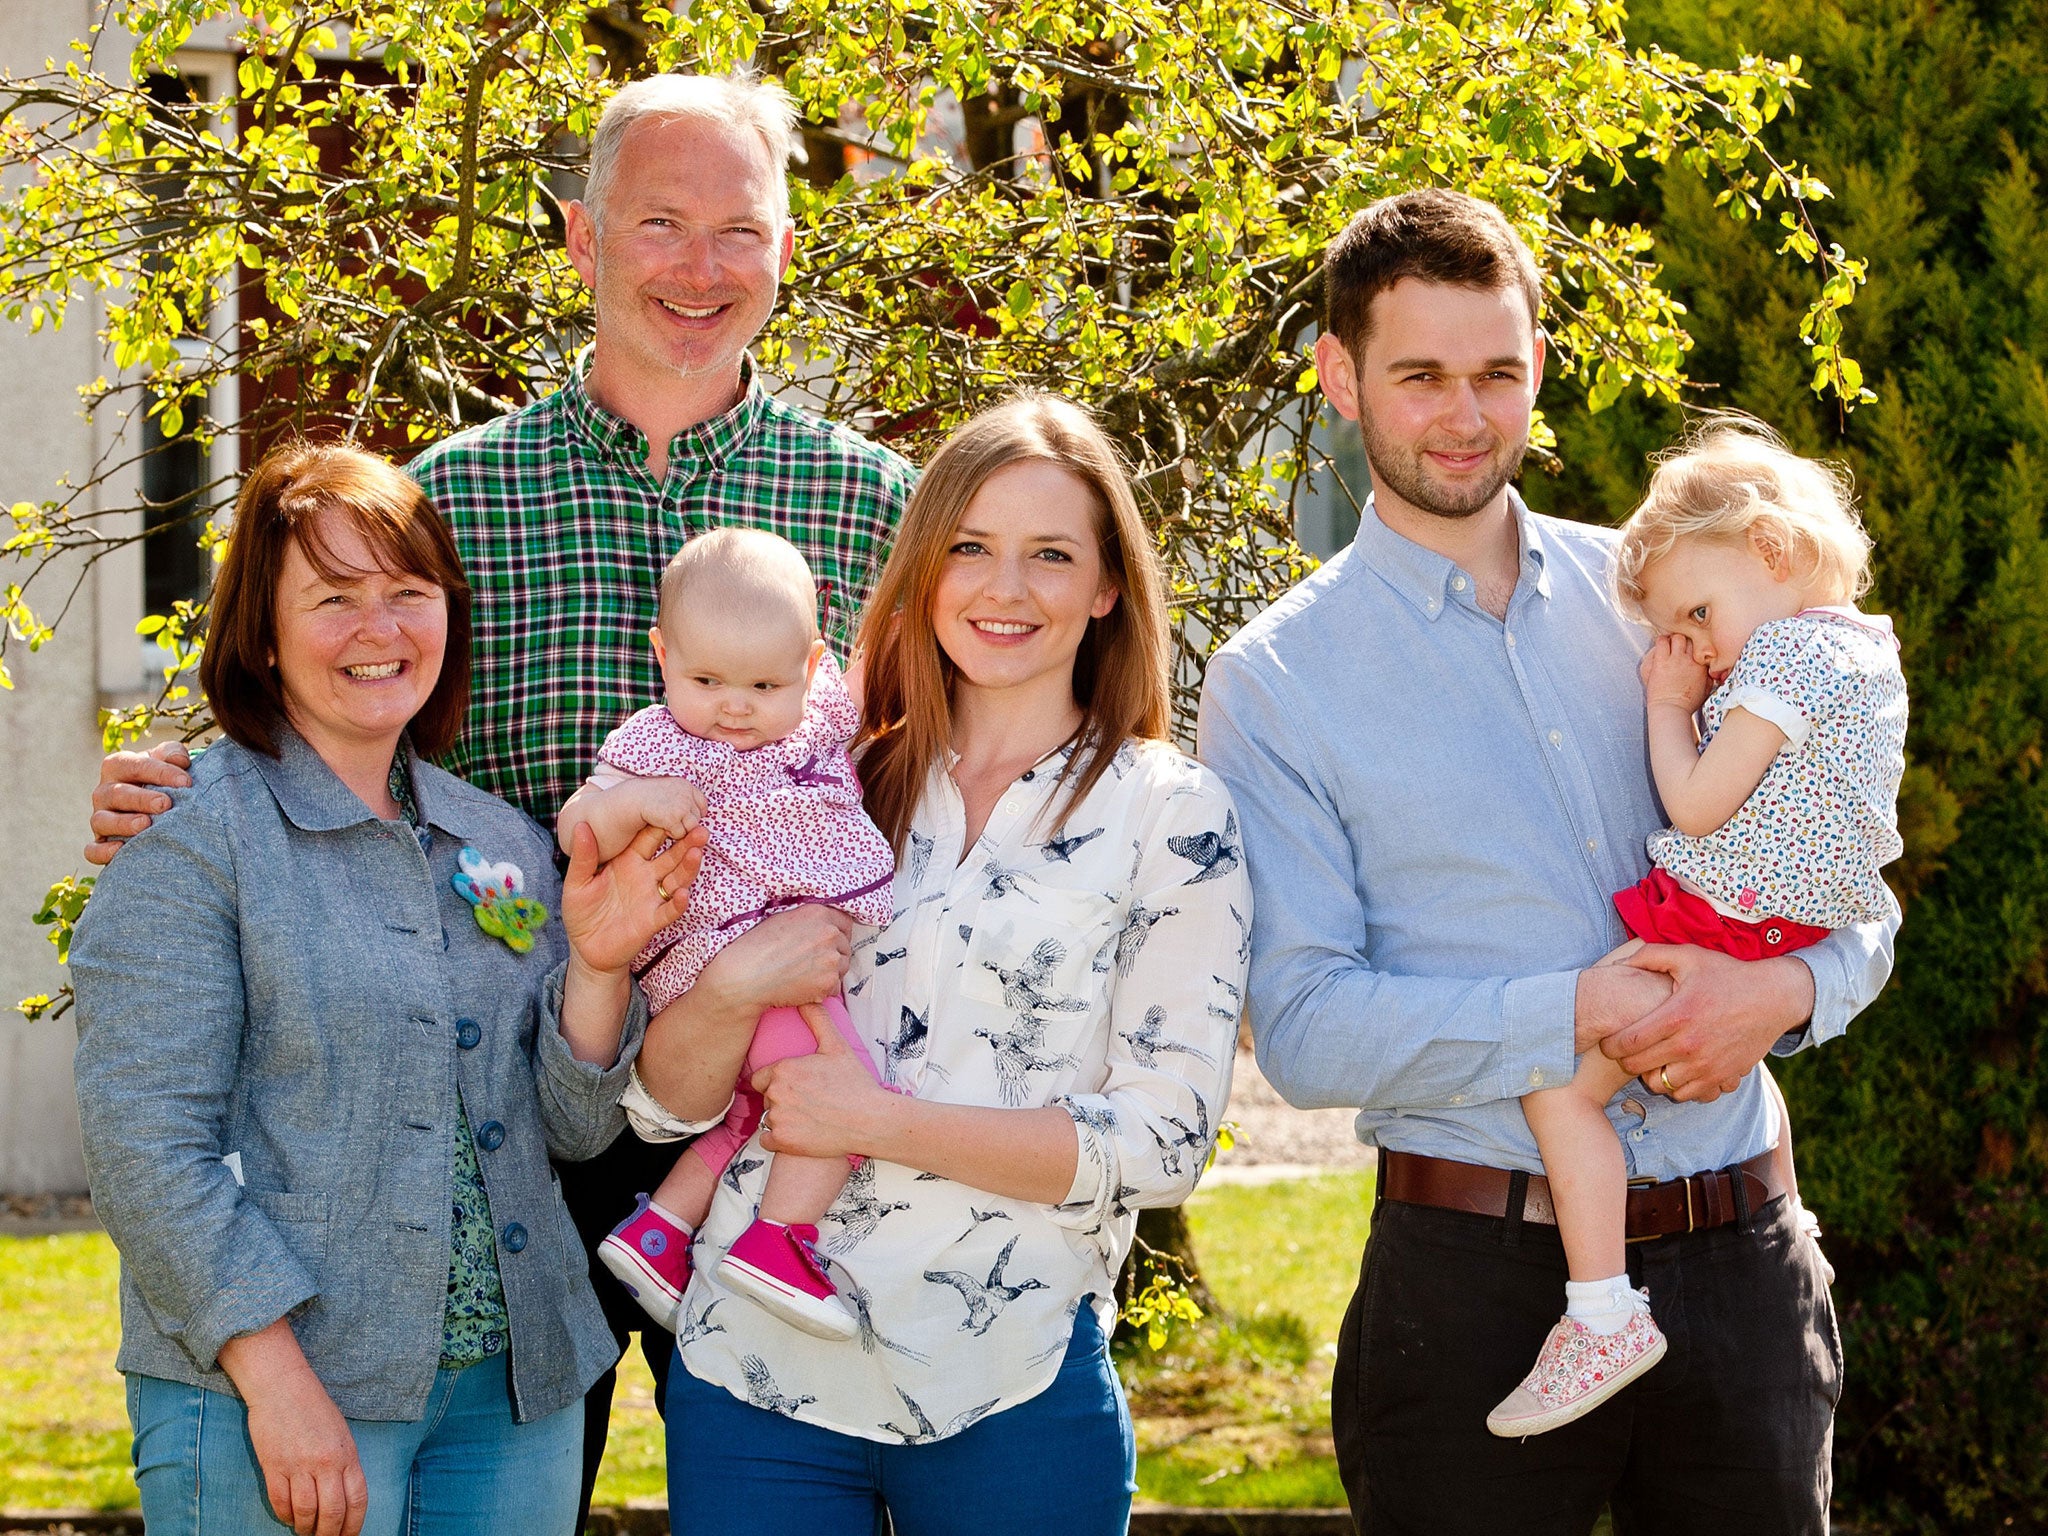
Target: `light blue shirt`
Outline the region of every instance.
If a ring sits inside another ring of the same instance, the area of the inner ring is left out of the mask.
[[[1543,1165],[1517,1099],[1572,1076],[1576,974],[1626,938],[1610,898],[1647,874],[1646,837],[1666,825],[1649,772],[1638,661],[1648,636],[1618,611],[1609,577],[1614,531],[1533,515],[1515,498],[1522,564],[1504,622],[1480,608],[1470,573],[1386,528],[1369,505],[1354,543],[1251,622],[1211,659],[1201,710],[1200,752],[1236,798],[1257,911],[1248,1001],[1261,1068],[1297,1107],[1357,1106],[1360,1140],[1387,1148],[1538,1173]],[[1631,1084],[1609,1107],[1633,1175],[1667,1179],[1744,1160],[1770,1147],[1777,1133],[1762,1075],[1752,1071],[1737,1091],[1709,1104],[1680,1104]],[[1797,956],[1814,972],[1813,1020],[1778,1043],[1779,1055],[1838,1036],[1887,980],[1899,918],[1895,903],[1885,921],[1839,931]]]

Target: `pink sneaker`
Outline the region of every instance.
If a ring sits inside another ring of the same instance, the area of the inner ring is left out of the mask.
[[[1529,1375],[1487,1417],[1487,1428],[1498,1437],[1522,1437],[1547,1432],[1585,1415],[1655,1365],[1666,1353],[1667,1343],[1649,1311],[1647,1293],[1636,1292],[1641,1301],[1624,1327],[1610,1336],[1597,1334],[1567,1315],[1552,1328]]]
[[[721,1281],[782,1320],[814,1336],[837,1340],[852,1339],[859,1329],[855,1317],[839,1297],[814,1249],[818,1236],[815,1225],[794,1223],[787,1226],[757,1218],[738,1238],[716,1269]]]
[[[660,1326],[673,1331],[683,1295],[689,1284],[692,1268],[689,1253],[692,1234],[654,1208],[648,1194],[640,1193],[635,1212],[619,1224],[599,1245],[597,1257]]]

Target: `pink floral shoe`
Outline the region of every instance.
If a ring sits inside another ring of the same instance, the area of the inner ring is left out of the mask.
[[[1654,1366],[1666,1354],[1667,1342],[1651,1315],[1646,1292],[1637,1292],[1640,1302],[1627,1324],[1615,1334],[1599,1335],[1567,1315],[1552,1328],[1528,1377],[1487,1416],[1487,1428],[1498,1437],[1521,1437],[1543,1433],[1582,1417]]]
[[[721,1282],[787,1323],[817,1337],[837,1340],[852,1339],[858,1331],[857,1319],[838,1296],[815,1249],[818,1235],[815,1225],[793,1223],[786,1226],[757,1218],[738,1238],[716,1269]]]
[[[619,1224],[599,1245],[598,1258],[653,1319],[666,1329],[673,1330],[683,1294],[691,1278],[690,1233],[655,1210],[648,1195],[640,1193],[635,1212]]]

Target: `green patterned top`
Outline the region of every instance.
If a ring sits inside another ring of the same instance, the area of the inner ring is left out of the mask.
[[[503,1352],[508,1343],[508,1317],[496,1255],[496,1239],[474,1137],[458,1090],[454,1154],[450,1270],[444,1315],[440,1362],[442,1369],[461,1369]],[[406,822],[421,836],[425,836],[408,766],[408,749],[402,745],[393,762],[388,787]]]
[[[443,766],[552,826],[560,806],[589,773],[605,735],[635,710],[661,701],[661,682],[648,642],[662,569],[688,538],[726,525],[761,528],[789,539],[804,554],[820,587],[820,618],[827,638],[843,656],[915,478],[909,462],[887,449],[770,396],[749,360],[738,404],[672,438],[667,476],[658,481],[646,471],[647,441],[638,429],[599,406],[586,391],[581,359],[562,389],[499,420],[457,434],[422,453],[407,469],[448,521],[471,582],[474,637],[472,686],[463,732]]]

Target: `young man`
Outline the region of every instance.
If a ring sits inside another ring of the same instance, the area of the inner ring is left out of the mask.
[[[593,139],[586,198],[567,209],[568,255],[596,297],[594,346],[561,390],[499,421],[458,434],[422,454],[409,468],[451,525],[473,589],[474,683],[464,730],[445,766],[549,824],[592,767],[604,735],[634,709],[662,696],[648,641],[663,567],[688,538],[726,524],[767,528],[796,542],[820,580],[825,628],[842,653],[886,553],[914,474],[901,457],[767,395],[745,350],[769,317],[794,247],[785,170],[794,143],[795,109],[777,86],[671,74],[632,83],[612,98]],[[848,950],[847,918],[813,906],[768,919],[721,954],[666,1026],[704,1038],[744,1036],[765,1006],[813,1000],[833,988]],[[572,1212],[591,1249],[672,1164],[675,1149],[623,1137],[598,1160],[559,1168]],[[102,863],[170,802],[154,788],[188,783],[175,749],[163,759],[126,752],[108,758],[94,800],[92,861]],[[674,1347],[600,1264],[591,1273],[622,1349],[636,1330],[659,1388]],[[605,1443],[614,1379],[608,1374],[587,1397],[584,1509]],[[647,1087],[663,1090],[651,1063]]]
[[[1326,322],[1315,353],[1321,387],[1339,414],[1360,424],[1375,491],[1354,544],[1246,627],[1211,662],[1201,716],[1201,752],[1237,797],[1257,904],[1249,1004],[1263,1070],[1295,1105],[1358,1107],[1360,1135],[1383,1150],[1373,1233],[1341,1338],[1332,1403],[1339,1464],[1362,1532],[1585,1532],[1610,1502],[1618,1532],[1824,1531],[1841,1361],[1820,1259],[1767,1170],[1776,1130],[1757,1063],[1837,1036],[1887,978],[1896,921],[1842,932],[1797,956],[1747,963],[1689,947],[1650,947],[1629,967],[1586,969],[1624,936],[1610,898],[1645,873],[1645,835],[1664,825],[1647,771],[1637,660],[1646,638],[1619,614],[1609,584],[1610,531],[1531,515],[1508,485],[1523,457],[1544,362],[1538,273],[1526,248],[1492,206],[1445,190],[1389,198],[1363,211],[1326,255]],[[1640,1078],[1611,1116],[1641,1187],[1631,1192],[1631,1281],[1648,1289],[1671,1341],[1664,1364],[1584,1419],[1526,1441],[1495,1438],[1485,1417],[1524,1373],[1558,1313],[1567,1268],[1519,1095],[1570,1080],[1576,1054],[1600,1048]]]

